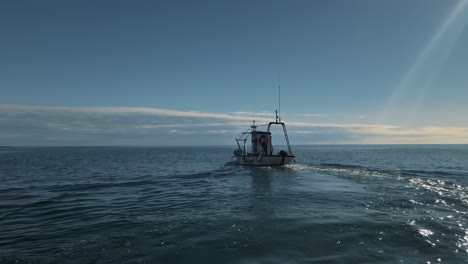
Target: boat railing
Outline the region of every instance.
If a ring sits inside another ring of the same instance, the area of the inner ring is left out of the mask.
[[[238,147],[239,151],[243,154],[241,155],[246,155],[247,151],[246,153],[246,144],[247,138],[243,138],[241,137],[240,139],[236,138],[236,140]],[[243,146],[241,149],[240,141],[243,142]]]

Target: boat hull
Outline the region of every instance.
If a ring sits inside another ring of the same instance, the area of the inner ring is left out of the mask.
[[[291,163],[295,160],[295,156],[291,155],[286,156],[276,155],[261,156],[243,155],[238,155],[240,156],[236,156],[236,162],[241,165],[262,166],[281,166],[286,165]]]

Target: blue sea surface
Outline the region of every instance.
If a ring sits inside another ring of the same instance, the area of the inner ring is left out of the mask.
[[[298,162],[284,167],[244,167],[233,164],[231,147],[80,147],[0,148],[0,263],[468,263],[468,145],[350,145],[346,146],[293,146]]]

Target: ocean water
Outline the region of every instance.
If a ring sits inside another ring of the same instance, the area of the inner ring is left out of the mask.
[[[281,168],[269,167],[242,167],[232,164],[232,147],[159,148],[114,147],[26,148],[0,148],[0,263],[468,263],[468,145],[393,145],[357,146],[293,146],[298,162]]]

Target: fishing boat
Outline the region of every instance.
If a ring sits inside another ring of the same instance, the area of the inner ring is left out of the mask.
[[[269,122],[266,131],[258,131],[254,120],[251,127],[245,132],[243,132],[241,137],[236,139],[238,149],[234,151],[234,157],[236,158],[236,162],[241,165],[264,166],[281,166],[289,164],[295,161],[295,156],[292,151],[289,141],[285,124],[279,119],[278,121],[278,112],[276,112],[276,122]],[[288,151],[280,150],[275,155],[272,140],[272,136],[270,129],[272,125],[281,125],[283,129],[284,135],[287,145]],[[246,145],[249,138],[251,143],[250,152],[247,149]]]

